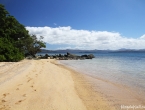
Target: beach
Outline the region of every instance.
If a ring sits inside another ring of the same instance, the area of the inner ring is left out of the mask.
[[[46,59],[43,60],[24,60],[20,62],[1,62],[0,65],[0,110],[111,110],[115,109],[114,107],[109,104],[107,100],[94,89],[90,81],[86,79],[88,77],[64,66],[56,62],[58,61],[54,60]]]
[[[94,91],[102,97],[104,101],[106,101],[111,107],[115,107],[116,110],[133,110],[131,109],[140,110],[144,110],[145,108],[145,80],[145,73],[144,69],[145,65],[145,58],[143,53],[94,53],[96,58],[95,58],[91,60],[66,60],[60,61],[60,63],[80,73],[79,75],[83,75],[84,78],[85,76],[86,81],[90,84]]]

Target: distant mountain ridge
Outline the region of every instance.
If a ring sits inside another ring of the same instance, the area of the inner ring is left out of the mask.
[[[113,52],[145,52],[145,49],[125,49],[111,50],[96,50],[98,49],[92,50],[83,50],[75,49],[71,49],[57,50],[53,50],[41,49],[41,52],[39,53],[68,53],[66,52],[75,53],[93,53],[104,52],[102,53],[106,52],[104,53]]]

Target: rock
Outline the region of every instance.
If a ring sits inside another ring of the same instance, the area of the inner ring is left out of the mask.
[[[63,57],[63,55],[59,54],[58,57]]]
[[[47,54],[46,53],[44,57],[47,59],[49,57],[51,57]]]
[[[28,59],[33,59],[33,56],[31,55],[29,55],[25,58]]]
[[[67,53],[67,56],[71,55],[68,51]]]
[[[53,58],[57,58],[57,56],[55,55],[53,55]]]
[[[81,57],[88,57],[88,55],[84,54],[86,55],[81,55]]]
[[[92,59],[93,58],[94,58],[96,57],[92,54],[89,54],[88,57]]]
[[[53,59],[53,56],[50,56],[50,59]]]
[[[64,57],[68,57],[69,56],[65,54]]]
[[[91,59],[95,57],[93,54],[87,55],[86,54],[84,55],[79,56],[74,54],[73,54],[66,52],[68,53],[63,55],[61,54],[49,56],[47,53],[43,58],[57,59],[60,60],[80,60],[78,59],[82,60],[87,59]]]
[[[85,59],[89,56],[87,55],[81,55],[81,58],[85,58]]]
[[[96,57],[92,54],[91,54],[89,55],[88,55],[87,59],[91,59]]]

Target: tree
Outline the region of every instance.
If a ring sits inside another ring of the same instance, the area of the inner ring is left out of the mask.
[[[30,36],[29,33],[22,24],[19,23],[15,18],[15,17],[10,15],[7,10],[5,10],[4,6],[0,4],[0,61],[18,61],[23,59],[26,52],[29,53],[34,56],[39,50],[40,52],[40,48],[45,47],[45,43],[42,40],[43,37],[40,37],[39,41],[35,35]]]
[[[26,55],[27,54],[32,55],[34,58],[36,53],[41,51],[41,48],[45,48],[46,46],[44,41],[43,43],[43,39],[42,41],[43,37],[41,35],[39,39],[35,36],[37,35],[31,35],[31,37],[30,38],[25,40],[25,45],[26,43],[25,48]]]
[[[19,33],[17,30],[18,28],[20,31],[20,25],[22,28],[22,26],[14,17],[9,15],[9,14],[5,9],[3,5],[0,5],[0,61],[18,61],[23,59],[24,57],[23,51],[21,50],[22,49],[17,47],[19,40],[14,37]],[[23,32],[24,30],[26,28],[23,28]],[[19,24],[19,28],[18,26]]]
[[[19,51],[19,49],[14,46],[10,41],[9,43],[9,40],[5,38],[0,38],[0,61],[12,61],[10,62],[22,60],[24,57],[23,53]]]

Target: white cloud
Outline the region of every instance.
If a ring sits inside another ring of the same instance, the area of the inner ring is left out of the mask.
[[[58,27],[54,28],[48,27],[26,27],[27,31],[28,29],[30,34],[35,34],[38,36],[43,36],[46,43],[52,44],[67,45],[67,47],[81,49],[118,49],[122,48],[135,49],[141,49],[145,48],[145,35],[144,35],[139,38],[129,38],[121,36],[120,33],[116,32],[101,31],[97,31],[79,30],[73,29],[69,26],[65,27]],[[59,47],[57,48],[61,48],[63,47]]]
[[[139,38],[141,39],[145,39],[145,33],[144,35]]]

